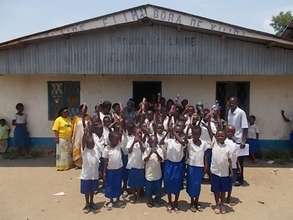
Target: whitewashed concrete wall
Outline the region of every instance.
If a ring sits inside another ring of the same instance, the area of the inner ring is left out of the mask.
[[[215,102],[216,86],[216,81],[250,81],[250,113],[256,115],[258,124],[261,130],[261,139],[287,139],[290,128],[289,124],[283,122],[280,113],[281,109],[293,113],[293,77],[286,76],[276,77],[226,77],[198,76],[194,77],[188,76],[173,77],[167,76],[153,77],[129,76],[116,76],[108,77],[86,76],[82,75],[76,76],[16,76],[0,76],[0,86],[1,90],[0,97],[1,102],[0,107],[0,117],[6,118],[10,123],[15,113],[15,104],[18,102],[23,102],[25,106],[25,110],[28,114],[28,126],[32,137],[52,137],[51,127],[53,122],[48,120],[48,110],[47,81],[80,81],[81,89],[81,103],[86,102],[89,106],[90,112],[92,112],[95,105],[100,99],[125,103],[132,94],[132,81],[162,81],[162,94],[167,98],[174,98],[178,93],[182,97],[187,97],[192,104],[202,100],[208,108]]]

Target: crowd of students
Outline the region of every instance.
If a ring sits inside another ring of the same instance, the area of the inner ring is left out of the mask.
[[[93,199],[95,194],[99,189],[99,178],[106,197],[105,207],[112,210],[113,204],[120,202],[120,197],[126,198],[131,192],[130,202],[134,203],[144,194],[147,198],[147,206],[152,207],[161,200],[162,192],[166,192],[168,199],[167,212],[177,211],[180,193],[186,179],[186,191],[190,198],[190,210],[195,212],[200,210],[199,201],[202,181],[204,174],[208,174],[211,184],[211,189],[215,197],[215,213],[226,213],[224,202],[230,202],[233,184],[239,185],[243,184],[243,160],[238,157],[238,149],[245,147],[248,130],[248,124],[245,112],[237,106],[237,98],[233,97],[229,99],[229,110],[227,122],[220,117],[220,108],[217,104],[208,109],[201,104],[194,106],[190,105],[187,100],[166,100],[159,96],[155,102],[149,102],[144,98],[136,109],[134,101],[129,99],[125,108],[118,103],[113,104],[108,101],[96,105],[94,115],[88,116],[86,103],[80,106],[80,114],[74,117],[72,121],[68,118],[68,108],[60,110],[60,116],[55,121],[52,129],[55,133],[57,142],[56,159],[57,170],[65,170],[71,168],[73,162],[76,167],[81,167],[81,193],[85,195],[85,213],[96,209]]]

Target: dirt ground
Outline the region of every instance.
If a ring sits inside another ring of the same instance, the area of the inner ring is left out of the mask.
[[[162,220],[184,218],[185,220],[192,219],[224,219],[251,220],[255,219],[270,220],[293,220],[293,168],[293,164],[285,166],[272,165],[268,166],[262,162],[246,168],[246,174],[247,186],[239,187],[234,187],[233,196],[234,205],[229,207],[229,212],[223,215],[215,215],[212,208],[214,201],[213,196],[210,191],[210,185],[203,183],[200,201],[203,211],[194,213],[188,210],[188,206],[189,199],[185,191],[181,191],[179,207],[183,210],[178,213],[167,213],[165,206],[160,207],[148,208],[145,203],[127,204],[126,208],[113,208],[112,212],[102,208],[105,200],[103,196],[99,193],[95,198],[95,202],[100,208],[97,213],[84,214],[81,209],[84,205],[84,199],[79,192],[79,176],[80,170],[72,170],[64,172],[56,172],[54,166],[54,158],[40,158],[38,159],[24,159],[8,160],[0,159],[0,220],[41,220],[52,219],[56,220],[97,219],[112,220],[110,219],[129,220],[159,219]],[[65,196],[53,196],[53,193],[64,192]],[[165,202],[167,197],[162,197]]]

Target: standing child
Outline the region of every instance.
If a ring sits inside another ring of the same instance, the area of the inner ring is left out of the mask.
[[[184,164],[183,160],[184,156],[184,150],[187,143],[187,139],[183,132],[182,128],[178,125],[176,125],[173,130],[174,139],[172,138],[166,140],[167,147],[166,150],[166,157],[164,173],[164,186],[165,190],[168,195],[168,202],[167,211],[170,212],[173,210],[178,212],[178,201],[181,189],[183,185],[184,169]],[[172,194],[174,194],[176,199],[172,202]]]
[[[98,189],[99,170],[99,166],[100,152],[93,138],[92,128],[91,125],[89,127],[85,129],[85,132],[83,136],[81,152],[82,160],[82,167],[80,179],[81,179],[81,193],[85,195],[85,198],[86,204],[84,208],[85,213],[96,210],[96,207],[93,201],[95,191],[99,190]]]
[[[122,187],[121,189],[122,181],[122,175],[123,169],[122,154],[121,150],[120,141],[121,137],[119,133],[114,132],[110,132],[109,137],[109,145],[106,146],[103,152],[104,163],[104,167],[105,189],[105,195],[110,201],[106,202],[104,206],[108,208],[108,210],[111,210],[113,205],[114,199],[116,198],[118,202],[122,192]]]
[[[133,141],[132,142],[128,142],[127,148],[129,153],[128,158],[127,169],[129,169],[128,184],[130,188],[134,189],[134,195],[133,199],[130,200],[131,203],[136,203],[136,202],[139,198],[139,196],[141,193],[145,184],[144,169],[144,162],[142,156],[144,152],[145,148],[142,138],[142,133],[140,129],[136,129],[136,135]]]
[[[154,204],[153,196],[155,196],[155,201],[159,202],[160,198],[162,180],[161,163],[163,160],[163,153],[162,149],[158,146],[158,141],[156,136],[155,135],[151,135],[148,141],[148,143],[145,151],[143,155],[143,158],[145,162],[145,171],[146,185],[145,183],[146,192],[147,200],[148,198],[147,206],[151,208]]]
[[[10,130],[10,129],[7,124],[5,119],[0,119],[0,154],[5,153],[7,149],[8,145],[8,141]]]
[[[14,139],[15,145],[18,149],[20,155],[23,155],[28,156],[29,154],[28,138],[27,123],[27,116],[24,112],[24,106],[22,103],[18,103],[16,106],[17,113],[15,114],[15,118],[12,122],[12,126],[13,124],[15,126],[14,133]]]
[[[186,190],[191,199],[190,209],[193,213],[199,210],[198,202],[201,189],[201,184],[204,173],[204,170],[208,169],[207,168],[207,162],[205,158],[205,151],[209,148],[208,144],[204,141],[200,139],[201,133],[201,127],[200,126],[196,126],[192,127],[192,139],[188,141],[187,150],[187,160],[186,162],[188,166],[187,167],[187,188]]]
[[[250,115],[249,118],[248,136],[248,138],[247,142],[249,145],[249,153],[252,160],[255,161],[255,153],[257,152],[258,148],[259,132],[260,134],[258,126],[255,124],[256,118],[254,115]]]
[[[239,144],[238,144],[234,141],[235,129],[233,126],[229,125],[226,128],[227,140],[226,138],[225,142],[228,146],[230,150],[231,155],[232,171],[230,187],[226,201],[228,203],[232,202],[231,201],[231,198],[232,188],[235,183],[237,176],[237,159],[238,151],[240,148]]]
[[[230,191],[230,174],[232,174],[231,158],[230,149],[225,142],[226,137],[226,133],[222,130],[218,130],[216,134],[216,140],[212,142],[212,150],[211,173],[211,191],[214,193],[216,205],[215,209],[214,209],[216,214],[224,214],[226,211],[224,205],[225,197],[225,193]]]

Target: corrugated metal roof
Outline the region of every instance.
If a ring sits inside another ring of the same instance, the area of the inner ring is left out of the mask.
[[[280,46],[293,48],[293,42],[284,40],[279,37],[263,32],[257,31],[222,22],[174,10],[153,5],[148,4],[140,6],[91,19],[79,22],[42,32],[20,38],[6,42],[0,44],[0,49],[20,45],[23,43],[65,35],[104,28],[135,22],[148,18],[154,21],[190,28],[202,31],[208,31],[217,34],[229,35],[229,36],[237,38],[241,37],[242,39],[252,40],[252,39],[265,42],[272,42]]]
[[[270,75],[293,74],[293,50],[284,48],[272,47],[262,43],[245,42],[239,39],[224,37],[206,33],[176,29],[165,25],[144,23],[116,27],[116,29],[106,29],[89,32],[83,32],[64,38],[56,38],[25,45],[18,48],[8,48],[0,51],[0,74],[117,74],[148,74],[161,75],[165,74],[178,75]]]

